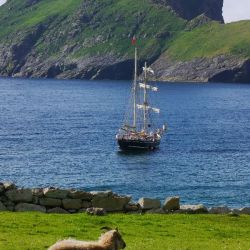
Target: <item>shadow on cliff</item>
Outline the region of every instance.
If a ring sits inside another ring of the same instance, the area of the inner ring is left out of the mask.
[[[130,60],[123,61],[116,64],[110,65],[104,68],[99,69],[97,73],[93,76],[89,75],[88,79],[93,79],[100,80],[104,79],[115,80],[130,80],[133,78],[134,72],[134,60],[130,59]],[[144,62],[140,61],[138,63],[138,73],[140,74],[142,70],[141,70],[143,63]]]
[[[241,66],[243,67],[231,70],[226,70],[215,75],[208,80],[210,82],[234,82],[249,83],[250,81],[250,60],[248,60]]]

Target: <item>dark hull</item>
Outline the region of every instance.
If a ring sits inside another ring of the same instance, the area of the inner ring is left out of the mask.
[[[159,147],[160,143],[160,140],[154,140],[156,141],[148,140],[134,140],[122,139],[118,139],[118,143],[120,148],[123,150],[153,150]]]

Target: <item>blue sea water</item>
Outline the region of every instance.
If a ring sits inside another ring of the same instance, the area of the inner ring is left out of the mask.
[[[119,152],[115,139],[115,135],[122,122],[130,91],[130,83],[125,81],[84,81],[0,79],[0,180],[11,180],[21,187],[32,187],[53,186],[91,190],[112,190],[118,193],[132,195],[134,200],[142,196],[159,198],[163,201],[167,196],[176,195],[181,196],[182,203],[194,204],[202,203],[208,206],[217,205],[227,205],[233,207],[250,206],[250,85],[244,84],[159,84],[160,91],[157,96],[157,103],[162,112],[161,116],[162,122],[168,122],[169,132],[163,137],[160,149],[156,151],[138,154],[127,154]]]

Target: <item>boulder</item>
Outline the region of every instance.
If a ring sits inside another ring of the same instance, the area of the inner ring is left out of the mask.
[[[92,203],[89,201],[83,200],[82,203],[81,207],[85,209],[88,208],[92,207]]]
[[[209,209],[209,213],[212,214],[229,214],[231,211],[231,209],[226,206],[222,206],[220,207],[213,207]]]
[[[105,213],[107,213],[105,209],[101,208],[97,208],[93,207],[92,208],[88,208],[86,211],[87,214],[90,215],[103,216],[107,214]]]
[[[69,214],[69,212],[59,207],[57,207],[47,210],[47,213],[64,214]]]
[[[129,204],[125,205],[124,210],[125,208],[125,212],[136,212],[140,210],[141,210],[141,208],[139,204],[135,203],[127,203]]]
[[[35,196],[34,195],[31,203],[34,204],[40,205],[39,204],[39,197]]]
[[[6,196],[2,195],[1,197],[0,195],[0,201],[4,202],[8,200]]]
[[[250,215],[250,207],[245,207],[243,208],[242,208],[239,210],[240,214],[245,214]]]
[[[228,215],[228,216],[233,217],[239,217],[240,215],[241,214],[231,211]]]
[[[3,183],[0,183],[0,194],[4,192],[5,190]]]
[[[25,202],[27,203],[32,202],[33,196],[32,191],[29,189],[12,189],[8,191],[7,190],[6,195],[8,198],[10,200],[17,203],[18,202]]]
[[[0,212],[3,211],[7,211],[7,209],[5,205],[0,201]]]
[[[9,201],[7,201],[3,203],[4,205],[7,209],[7,210],[12,211],[14,211],[15,203],[11,201],[7,200]]]
[[[240,212],[240,209],[233,209],[232,208],[231,213],[238,214],[239,216]]]
[[[25,203],[19,203],[19,204],[15,206],[15,211],[18,212],[34,211],[36,211],[44,213],[46,212],[46,208],[43,206],[31,204]]]
[[[3,184],[5,191],[12,190],[12,189],[16,189],[17,188],[14,183],[10,182],[4,182],[1,184]]]
[[[92,199],[93,195],[91,193],[83,191],[71,190],[68,195],[69,198],[76,199],[80,199],[84,200],[89,201]]]
[[[163,205],[163,209],[166,211],[172,211],[179,210],[180,208],[180,197],[176,196],[177,197],[170,197],[166,199]]]
[[[94,196],[93,200],[92,198],[92,203],[93,207],[96,207],[103,208],[108,212],[114,212],[123,211],[125,206],[128,204],[131,199],[131,197],[127,196]]]
[[[85,213],[88,208],[82,208],[78,210],[78,213]],[[89,208],[91,208],[90,206]]]
[[[78,213],[79,210],[73,209],[68,209],[67,211],[72,214],[77,213]]]
[[[93,198],[97,197],[100,198],[104,198],[108,197],[113,196],[113,192],[110,190],[106,190],[108,191],[93,191],[89,193],[93,196]]]
[[[180,209],[176,211],[176,213],[180,213],[195,214],[199,214],[208,213],[208,210],[204,205],[200,204],[198,205],[184,205],[180,206]]]
[[[43,188],[43,193],[45,197],[49,198],[64,199],[68,196],[69,192],[69,190],[63,190],[55,188],[45,188],[44,190]]]
[[[32,189],[32,192],[33,196],[40,198],[42,198],[44,196],[43,191],[43,189],[41,188],[36,188]]]
[[[159,199],[158,199],[143,198],[139,199],[138,203],[143,210],[145,210],[156,209],[161,207],[161,203]]]
[[[43,206],[50,207],[60,207],[62,205],[62,201],[60,199],[50,198],[40,198],[39,200],[39,204]]]
[[[80,199],[63,199],[62,202],[64,208],[67,209],[74,209],[78,210],[78,209],[82,208],[82,200]]]

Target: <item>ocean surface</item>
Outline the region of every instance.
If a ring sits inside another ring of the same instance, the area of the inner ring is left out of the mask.
[[[233,207],[250,206],[250,84],[170,84],[162,83],[158,85],[160,90],[157,95],[156,103],[161,109],[160,121],[167,122],[169,129],[167,134],[163,137],[160,149],[153,152],[130,154],[120,152],[116,144],[115,135],[122,123],[130,92],[130,83],[125,81],[104,81],[18,80],[1,78],[0,83],[0,180],[11,180],[21,187],[33,187],[54,186],[66,188],[77,188],[87,190],[112,190],[117,193],[132,195],[134,200],[143,197],[159,198],[163,201],[167,196],[180,195],[182,203],[191,204],[202,203],[208,206],[217,205],[227,205]]]

